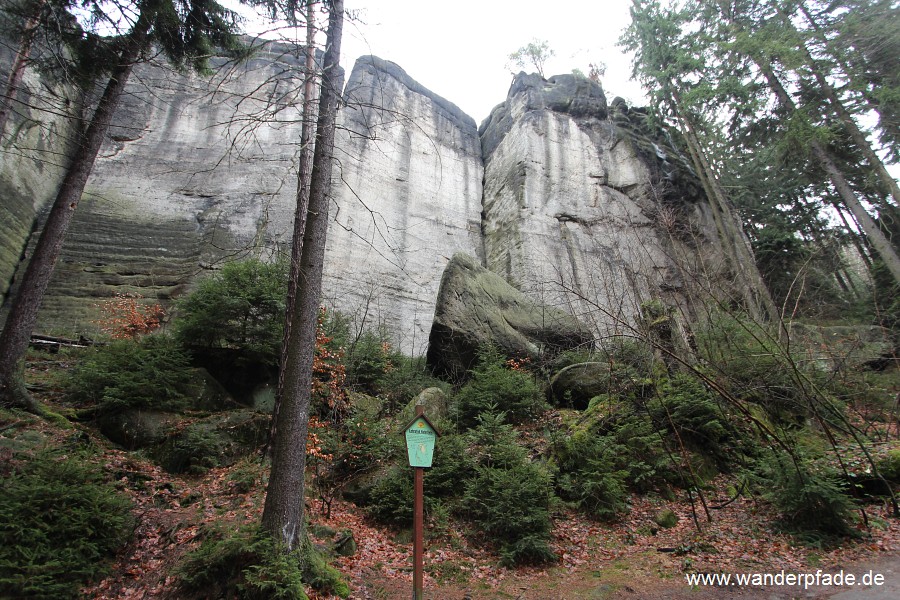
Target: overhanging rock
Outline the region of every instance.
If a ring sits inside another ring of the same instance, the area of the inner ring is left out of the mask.
[[[441,281],[426,361],[436,374],[460,378],[475,362],[479,347],[493,345],[509,356],[536,359],[568,349],[589,345],[593,338],[590,331],[569,314],[556,308],[544,306],[515,289],[500,276],[479,265],[468,255],[456,253],[447,265]]]

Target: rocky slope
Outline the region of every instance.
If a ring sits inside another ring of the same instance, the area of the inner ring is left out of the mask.
[[[477,131],[474,121],[450,102],[424,89],[395,64],[373,57],[362,57],[348,76],[336,143],[337,163],[326,263],[325,302],[353,316],[358,326],[385,326],[404,351],[421,355],[426,349],[442,272],[453,254],[466,253],[537,301],[575,314],[598,335],[612,334],[634,324],[643,304],[654,299],[690,311],[690,281],[706,285],[726,275],[710,211],[683,159],[619,100],[609,107],[600,85],[568,74],[544,80],[535,75],[517,75],[507,98]],[[150,63],[138,71],[90,181],[41,314],[41,329],[65,333],[90,332],[98,300],[118,292],[134,292],[166,301],[186,291],[195,278],[226,260],[245,255],[272,257],[285,252],[291,236],[299,123],[297,56],[283,46],[268,42],[251,62],[241,66],[226,65],[213,80],[174,74]],[[8,199],[30,196],[36,208],[53,196],[53,179],[37,173],[44,163],[17,157],[15,150],[31,141],[21,135],[4,148],[2,223],[13,217],[29,226],[35,212]],[[7,263],[25,243],[27,226],[4,238],[12,241],[2,250]],[[11,184],[9,172],[23,173],[44,187],[25,192]]]

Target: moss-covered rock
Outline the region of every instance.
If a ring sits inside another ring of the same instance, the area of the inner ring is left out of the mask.
[[[664,509],[658,512],[657,512],[653,519],[656,524],[664,528],[671,528],[676,526],[679,520],[677,515],[670,509]]]
[[[548,390],[548,398],[554,405],[582,409],[587,408],[592,398],[610,391],[610,363],[592,362],[568,365],[552,376]]]
[[[590,331],[569,314],[555,308],[544,306],[528,297],[513,287],[500,276],[479,265],[472,257],[458,252],[449,262],[443,274],[430,336],[427,362],[435,373],[453,378],[460,378],[474,365],[480,348],[494,346],[509,357],[529,357],[534,359],[590,344],[592,337]]]
[[[264,442],[268,433],[270,417],[250,409],[244,409],[213,415],[193,422],[172,435],[163,443],[153,449],[151,453],[163,468],[172,473],[185,473],[200,474],[214,467],[232,464],[239,459],[257,451]]]
[[[111,441],[129,450],[134,450],[157,445],[164,442],[183,418],[176,414],[162,411],[154,410],[129,409],[122,412],[104,415],[100,418],[98,423],[101,433]]]
[[[405,424],[412,420],[415,415],[416,406],[421,405],[424,407],[425,413],[432,422],[447,418],[449,413],[448,408],[448,399],[446,394],[441,388],[433,387],[424,390],[409,402],[396,419],[399,424]]]

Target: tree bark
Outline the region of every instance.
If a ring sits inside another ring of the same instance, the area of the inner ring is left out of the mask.
[[[755,319],[766,318],[773,322],[778,322],[780,318],[779,312],[759,272],[754,255],[749,243],[740,227],[740,222],[734,215],[726,194],[717,180],[714,171],[704,155],[692,122],[684,113],[680,96],[677,90],[673,89],[672,96],[675,102],[675,113],[681,124],[692,160],[712,205],[713,215],[735,277],[744,297],[746,308]]]
[[[144,46],[149,25],[146,19],[140,18],[119,57],[119,63],[114,69],[89,125],[83,136],[50,211],[31,258],[20,282],[18,292],[12,300],[9,314],[0,337],[0,405],[20,407],[35,411],[39,408],[24,389],[24,357],[42,300],[60,253],[67,230],[83,193],[87,181],[133,67]]]
[[[343,0],[331,0],[317,127],[316,142],[310,182],[309,200],[294,308],[291,320],[287,359],[283,365],[285,386],[280,408],[272,455],[272,465],[262,518],[262,527],[289,550],[297,548],[305,536],[304,517],[306,447],[317,319],[319,307],[327,230],[337,103],[343,82],[343,72],[339,64],[343,17]]]
[[[309,197],[310,172],[314,141],[311,123],[315,89],[315,37],[314,3],[310,1],[307,5],[306,18],[306,54],[304,90],[302,112],[301,138],[297,189],[290,259],[290,264],[283,336],[280,358],[281,365],[286,365],[296,293]],[[285,383],[285,371],[282,367],[279,372],[271,425],[264,454],[268,453],[277,434],[277,424]]]

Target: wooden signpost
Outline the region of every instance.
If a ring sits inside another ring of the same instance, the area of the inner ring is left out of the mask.
[[[413,590],[413,600],[424,600],[423,591],[423,562],[424,548],[423,537],[424,489],[424,468],[431,467],[436,438],[441,435],[424,414],[424,406],[416,405],[416,415],[404,428],[408,457],[410,466],[415,468],[414,495],[414,538],[413,561],[414,565]]]

